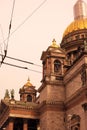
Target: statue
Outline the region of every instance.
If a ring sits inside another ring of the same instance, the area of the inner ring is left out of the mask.
[[[14,89],[12,89],[11,92],[11,99],[14,99]]]
[[[9,99],[10,98],[8,89],[6,89],[5,95],[4,99]]]

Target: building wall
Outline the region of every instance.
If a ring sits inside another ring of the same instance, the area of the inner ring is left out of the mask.
[[[81,80],[82,66],[83,64],[87,63],[87,57],[83,57],[75,64],[74,65],[66,74],[64,78],[64,82],[66,87],[66,98],[70,97],[72,95],[79,89],[82,87],[82,78]]]
[[[79,115],[81,119],[80,122],[80,130],[86,130],[87,127],[85,126],[87,125],[86,118],[86,114],[83,109],[82,106],[82,105],[85,101],[82,102],[78,104],[77,102],[77,105],[74,106],[68,110],[67,109],[66,115],[67,113],[66,118],[67,116],[67,122],[66,123],[67,127],[70,126],[70,121],[68,124],[68,115],[73,115],[74,114]],[[87,100],[86,101],[87,103]]]
[[[64,112],[54,111],[48,111],[46,112],[41,115],[40,124],[41,130],[65,130],[64,116],[65,115]],[[44,123],[43,124],[43,122],[44,122]]]
[[[78,74],[77,76],[69,81],[66,86],[66,98],[70,97],[72,95],[79,89],[82,87],[81,74]]]
[[[55,101],[64,101],[65,99],[65,88],[62,86],[51,85],[47,85],[43,90],[42,92],[41,90],[40,97],[40,102],[44,101],[44,100],[48,101],[46,100],[50,101],[48,100]]]

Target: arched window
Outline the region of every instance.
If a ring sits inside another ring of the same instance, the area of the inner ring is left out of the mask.
[[[55,60],[54,63],[54,72],[59,72],[61,68],[61,62],[59,60]]]
[[[30,102],[32,102],[32,96],[30,95],[27,96],[27,101]]]

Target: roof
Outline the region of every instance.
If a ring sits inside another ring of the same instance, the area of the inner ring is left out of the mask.
[[[53,39],[52,44],[50,47],[58,48],[59,46],[57,44],[55,39]]]
[[[87,18],[83,19],[79,19],[72,22],[66,29],[63,35],[63,37],[64,37],[70,33],[76,31],[84,29],[87,29]]]
[[[30,82],[30,79],[28,78],[27,82],[24,86],[24,87],[28,87],[33,86]]]

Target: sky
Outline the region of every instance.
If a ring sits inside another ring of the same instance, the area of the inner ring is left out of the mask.
[[[42,61],[40,60],[42,52],[43,51],[45,51],[52,43],[52,41],[55,37],[57,44],[60,44],[62,39],[63,34],[67,26],[74,20],[73,13],[73,7],[77,0],[15,0],[15,4],[13,13],[11,31],[8,44],[7,55],[8,56],[19,59],[27,61],[34,63],[34,65],[29,64],[20,62],[7,58],[3,61],[9,63],[24,67],[28,67],[30,69],[28,70],[27,70],[2,64],[0,67],[0,99],[3,99],[7,88],[9,91],[10,93],[11,89],[14,89],[15,93],[15,99],[19,101],[19,90],[27,81],[28,77],[30,78],[30,82],[38,89],[40,87],[42,78],[42,73],[38,73],[43,71],[42,70]],[[4,54],[3,49],[4,51],[4,45],[7,44],[7,40],[9,29],[9,25],[11,18],[13,3],[14,0],[0,0],[0,54]],[[1,62],[1,58],[0,56],[0,60]],[[35,71],[31,71],[31,70],[35,70]],[[34,72],[36,71],[40,71],[38,72]]]

